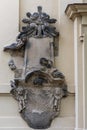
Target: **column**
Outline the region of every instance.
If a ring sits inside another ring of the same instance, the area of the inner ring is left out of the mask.
[[[82,19],[82,33],[84,38],[83,41],[84,39],[83,43],[84,41],[83,45],[84,43],[83,50],[83,56],[84,66],[83,70],[84,78],[84,85],[83,83],[84,87],[83,92],[84,97],[83,104],[84,109],[83,113],[84,119],[84,129],[87,129],[87,16],[83,16]]]
[[[77,4],[69,4],[66,9],[65,12],[70,19],[74,21],[74,62],[75,78],[75,94],[76,92],[75,101],[75,110],[76,116],[75,121],[76,125],[75,126],[75,130],[86,130],[87,128],[87,105],[86,101],[87,97],[86,95],[87,85],[87,58],[86,60],[87,54],[87,42],[86,44],[87,40],[87,3],[79,3]]]

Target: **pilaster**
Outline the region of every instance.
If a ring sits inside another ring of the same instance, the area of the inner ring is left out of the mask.
[[[75,130],[83,129],[87,129],[87,104],[86,102],[87,98],[86,94],[87,90],[87,79],[86,81],[87,75],[87,58],[86,60],[87,54],[87,3],[79,3],[77,4],[69,4],[66,9],[65,12],[69,18],[70,19],[74,21],[74,59],[75,81],[75,94],[76,92],[75,101],[75,114],[76,112],[75,123],[76,123]]]

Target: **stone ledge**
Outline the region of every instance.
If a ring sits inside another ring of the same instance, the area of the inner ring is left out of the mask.
[[[72,4],[68,4],[68,6],[66,8],[65,12],[68,17],[72,20],[73,20],[77,17],[79,17],[87,15],[87,3],[76,3]]]
[[[0,94],[9,94],[11,89],[10,84],[0,84]]]
[[[34,130],[34,129],[23,127],[25,128],[21,127],[23,128],[19,127],[21,128],[16,127],[14,128],[0,128],[0,130]],[[45,129],[46,130],[74,130],[74,128],[70,128],[66,127],[68,128],[57,128],[59,129],[55,128]],[[42,130],[40,129],[35,129],[38,130]],[[81,130],[83,130],[82,128]],[[78,130],[79,130],[79,129],[78,128]]]
[[[7,117],[0,117],[0,122],[1,126],[0,124],[0,130],[4,129],[9,130],[15,130],[13,129],[18,130],[35,130],[29,127],[28,126],[23,120],[21,117],[17,116],[14,117],[12,116],[13,117],[9,116]],[[58,117],[60,118],[56,118],[56,122],[55,119],[50,128],[46,129],[47,130],[74,130],[74,124],[73,126],[74,118],[75,117]]]
[[[0,94],[3,94],[8,93],[6,94],[10,93],[11,87],[9,82],[9,84],[5,83],[7,84],[2,83],[4,84],[0,84]],[[73,88],[75,87],[74,84],[69,84],[70,88]],[[73,90],[68,90],[69,92],[74,93],[74,90],[72,89]]]

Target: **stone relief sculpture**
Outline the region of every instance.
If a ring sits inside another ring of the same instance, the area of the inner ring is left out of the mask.
[[[26,14],[28,18],[27,19],[23,19],[23,23],[27,25],[23,26],[21,31],[17,37],[17,42],[3,48],[5,52],[9,52],[12,58],[8,64],[11,70],[14,71],[14,78],[11,82],[11,91],[10,91],[12,95],[18,102],[19,108],[19,112],[22,117],[27,123],[29,126],[35,129],[45,129],[49,127],[51,123],[52,120],[59,115],[60,111],[61,100],[62,98],[67,96],[67,87],[65,79],[65,76],[58,70],[54,67],[54,60],[55,42],[55,38],[59,36],[59,34],[56,30],[56,28],[51,24],[55,24],[56,20],[57,19],[51,19],[49,15],[43,12],[42,13],[42,8],[40,5],[38,8],[38,12],[36,12],[32,14],[29,12]]]

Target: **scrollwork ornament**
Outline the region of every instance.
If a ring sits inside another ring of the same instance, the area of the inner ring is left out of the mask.
[[[52,121],[55,117],[59,116],[61,103],[62,98],[67,96],[67,87],[65,79],[65,76],[58,70],[54,67],[54,39],[59,36],[59,32],[57,32],[55,27],[52,26],[52,24],[55,24],[57,20],[53,18],[51,19],[49,15],[46,13],[42,12],[42,7],[38,5],[38,11],[31,14],[29,11],[26,15],[28,19],[23,19],[23,23],[27,26],[23,26],[21,31],[17,37],[16,42],[3,48],[5,52],[9,52],[12,58],[8,64],[11,70],[14,71],[14,80],[11,81],[11,90],[10,92],[17,102],[18,100],[19,112],[22,117],[27,123],[29,126],[35,129],[45,129],[49,127],[50,127]]]

